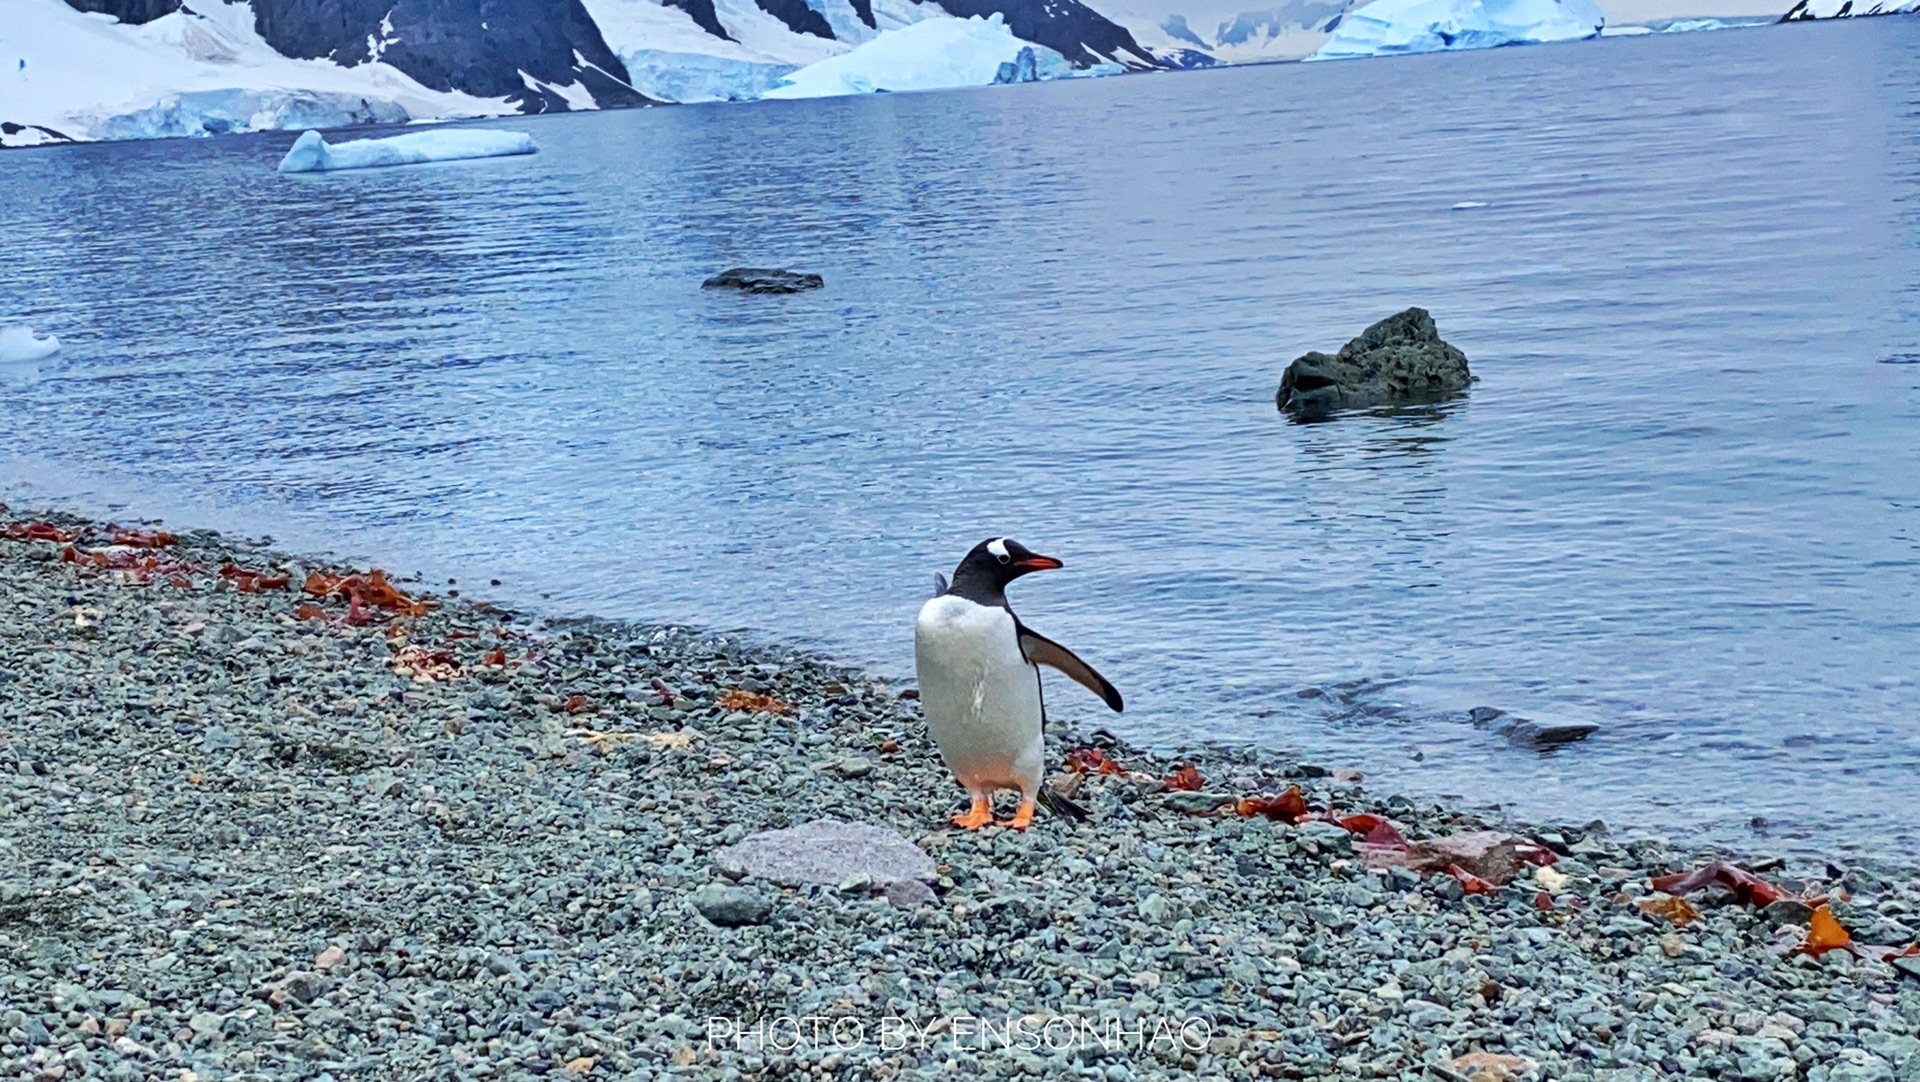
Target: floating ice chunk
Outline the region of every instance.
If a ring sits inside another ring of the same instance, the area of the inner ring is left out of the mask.
[[[1649,27],[1643,26],[1607,26],[1602,28],[1600,36],[1606,38],[1649,35],[1656,32]]]
[[[1482,201],[1470,201],[1462,201],[1452,205],[1450,209],[1455,211],[1464,210],[1477,209],[1486,207],[1490,204]]]
[[[1032,50],[1035,78],[1066,75],[1071,67],[1058,52],[1023,41],[1008,30],[1000,13],[984,18],[933,18],[885,32],[844,54],[824,59],[785,76],[779,85],[763,94],[762,98],[810,98],[886,91],[895,92],[991,85],[996,81],[1003,64],[1012,64],[1014,73],[1021,71],[1020,52]]]
[[[1308,59],[1319,60],[1485,48],[1505,45],[1573,40],[1598,36],[1606,20],[1593,0],[1376,0],[1344,15],[1328,42]]]
[[[1669,24],[1660,29],[1660,33],[1692,32],[1723,29],[1728,28],[1728,24],[1718,19],[1708,18],[1680,20]]]
[[[0,363],[30,362],[47,357],[59,351],[60,344],[56,336],[37,337],[29,327],[18,325],[0,326]]]
[[[328,145],[317,131],[304,131],[280,163],[278,172],[287,173],[389,166],[534,153],[537,147],[526,133],[466,129],[444,129]]]

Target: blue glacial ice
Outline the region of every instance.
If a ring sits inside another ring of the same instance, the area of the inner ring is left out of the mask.
[[[619,55],[629,71],[630,84],[642,93],[658,100],[683,103],[754,100],[777,84],[781,77],[795,70],[799,65],[769,60],[762,61],[710,55],[703,53],[635,48]]]
[[[536,148],[530,136],[519,132],[467,129],[442,129],[389,137],[328,144],[317,131],[308,130],[297,139],[279,165],[278,172],[291,173],[389,166],[534,153]]]
[[[1005,61],[1000,64],[993,82],[997,84],[1008,84],[1038,81],[1037,59],[1032,47],[1023,47],[1012,61]]]
[[[845,53],[813,63],[784,77],[764,98],[808,98],[880,92],[895,92],[985,86],[996,83],[1003,64],[1010,64],[1016,76],[1021,70],[1020,52],[1031,49],[1035,78],[1070,75],[1071,67],[1057,51],[1034,45],[1013,35],[998,12],[986,18],[932,18],[885,32]]]
[[[1606,20],[1593,0],[1376,0],[1344,15],[1328,40],[1309,60],[1323,60],[1486,48],[1505,45],[1565,41],[1598,36]]]

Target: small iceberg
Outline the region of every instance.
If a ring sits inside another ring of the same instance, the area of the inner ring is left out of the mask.
[[[882,33],[848,52],[816,62],[782,77],[780,84],[762,94],[765,99],[813,98],[880,92],[914,91],[988,86],[1003,81],[1029,81],[1067,76],[1073,70],[1060,53],[1019,39],[1007,28],[1003,14],[996,12],[984,18],[933,17]]]
[[[1332,36],[1309,60],[1347,59],[1402,54],[1476,49],[1518,44],[1543,43],[1591,38],[1600,35],[1606,19],[1593,0],[1375,0],[1343,16]]]
[[[296,141],[278,166],[278,172],[287,173],[367,168],[535,153],[536,147],[530,136],[519,132],[467,129],[443,129],[387,137],[328,144],[317,131],[305,131]]]
[[[56,336],[37,337],[30,328],[18,325],[0,326],[0,363],[30,362],[45,358],[59,351],[60,343]]]

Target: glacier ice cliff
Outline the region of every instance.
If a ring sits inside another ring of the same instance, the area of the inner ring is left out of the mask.
[[[1060,53],[1034,46],[1013,35],[1000,15],[984,18],[933,18],[882,34],[844,54],[823,60],[787,75],[762,97],[770,99],[810,98],[881,92],[898,92],[992,85],[998,80],[1003,64],[1018,72],[1023,51],[1030,56],[1034,77],[1067,75],[1073,68]]]
[[[1344,15],[1329,40],[1308,59],[1320,60],[1486,48],[1506,45],[1568,41],[1598,36],[1606,20],[1593,0],[1375,0]]]

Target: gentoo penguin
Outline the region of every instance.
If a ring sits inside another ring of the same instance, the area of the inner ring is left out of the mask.
[[[1062,568],[1062,561],[1035,553],[1004,536],[977,544],[956,567],[951,585],[936,574],[935,596],[919,610],[915,638],[918,681],[923,712],[944,760],[973,799],[970,811],[954,817],[955,825],[974,830],[992,821],[991,798],[999,789],[1018,788],[1022,801],[1008,826],[1022,831],[1030,824],[1037,799],[1057,814],[1084,820],[1086,811],[1044,788],[1043,740],[1044,706],[1038,663],[1052,666],[1096,693],[1116,712],[1123,710],[1122,696],[1106,679],[1069,650],[1026,627],[1012,611],[1004,593],[1009,582],[1030,572]]]

